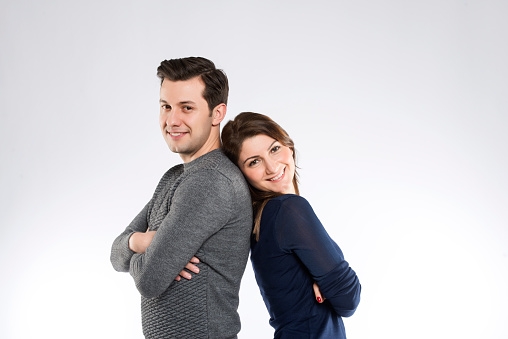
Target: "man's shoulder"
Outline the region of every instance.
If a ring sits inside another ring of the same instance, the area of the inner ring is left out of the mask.
[[[232,177],[236,178],[235,179],[239,178],[244,181],[244,177],[239,168],[225,155],[224,155],[221,150],[220,155],[220,159],[218,169],[226,175]]]
[[[183,173],[184,169],[184,168],[183,164],[178,164],[176,165],[175,165],[165,172],[165,173],[163,177],[168,177],[179,176]]]
[[[243,175],[237,166],[232,163],[223,153],[219,148],[207,154],[198,162],[186,167],[182,180],[179,186],[180,191],[185,190],[193,191],[198,190],[214,196],[226,196],[230,199],[250,202],[250,195],[248,187]]]
[[[195,164],[188,172],[188,175],[194,175],[198,176],[202,175],[209,176],[211,172],[215,172],[219,175],[223,176],[227,179],[231,181],[244,181],[244,177],[238,167],[230,161],[228,157],[219,149],[218,149],[204,155],[199,163]]]
[[[166,187],[166,186],[171,185],[178,179],[184,171],[184,169],[183,164],[179,164],[172,167],[164,173],[160,180],[159,181],[158,185],[157,185],[155,193],[157,193]]]
[[[247,192],[247,195],[250,197],[248,186],[244,176],[238,167],[226,156],[221,151],[221,155],[219,164],[217,168],[217,171],[226,178],[230,182],[232,183],[232,188],[236,191],[241,191],[242,193]]]

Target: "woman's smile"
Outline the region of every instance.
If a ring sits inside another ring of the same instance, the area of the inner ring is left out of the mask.
[[[285,194],[291,193],[295,193],[293,181],[295,173],[295,165],[292,150],[278,141],[264,134],[260,134],[244,140],[239,157],[239,166],[248,181],[252,186],[261,191],[274,192]]]
[[[277,182],[281,180],[281,178],[282,180],[285,172],[285,167],[284,167],[281,173],[277,176],[271,179],[268,179],[273,182]]]

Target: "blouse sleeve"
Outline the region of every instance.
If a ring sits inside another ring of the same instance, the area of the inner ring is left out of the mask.
[[[338,315],[345,317],[351,316],[355,312],[360,300],[361,285],[354,271],[344,259],[343,253],[335,242],[329,236],[308,202],[303,197],[295,196],[284,201],[277,216],[277,238],[282,250],[296,255],[307,269],[312,277],[317,283],[323,296],[326,298]]]

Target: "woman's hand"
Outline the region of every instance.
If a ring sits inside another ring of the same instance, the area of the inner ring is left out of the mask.
[[[186,269],[195,273],[199,273],[199,268],[195,265],[192,263],[198,263],[200,262],[198,258],[197,257],[193,257],[189,263],[185,266]],[[192,275],[188,272],[184,270],[183,269],[175,279],[176,281],[180,281],[182,277],[189,280],[190,279],[192,278]]]
[[[317,302],[320,303],[324,302],[325,298],[321,294],[319,287],[316,282],[315,284],[314,282],[313,287],[314,292]]]

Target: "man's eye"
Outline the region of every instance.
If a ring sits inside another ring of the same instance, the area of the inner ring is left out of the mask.
[[[192,107],[191,106],[185,106],[182,108],[186,111],[188,111],[192,110]]]
[[[171,106],[166,104],[167,105],[162,105],[162,108],[165,110],[170,110],[171,108]]]

